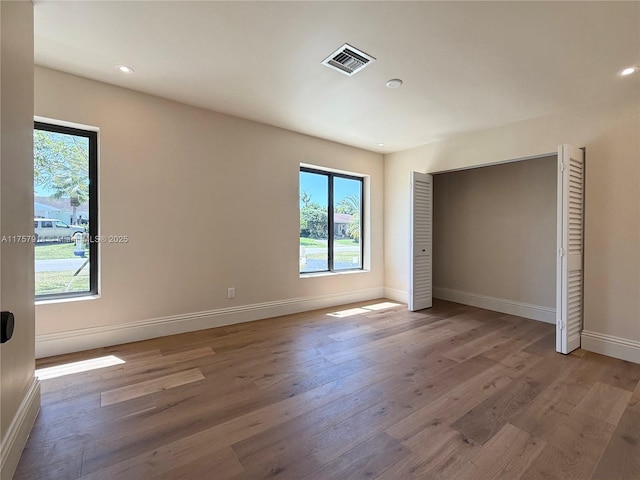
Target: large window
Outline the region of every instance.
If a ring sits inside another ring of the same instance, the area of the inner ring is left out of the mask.
[[[301,167],[300,172],[300,273],[329,272],[363,269],[363,178],[309,168]]]
[[[77,296],[97,293],[97,146],[97,132],[37,122],[34,126],[34,228],[33,239],[35,246],[35,293],[37,299]]]

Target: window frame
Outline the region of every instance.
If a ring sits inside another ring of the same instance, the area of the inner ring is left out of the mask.
[[[328,247],[327,270],[317,270],[304,272],[299,269],[299,276],[311,276],[319,274],[352,272],[365,271],[364,247],[365,217],[364,213],[365,205],[365,178],[360,176],[332,171],[319,168],[309,167],[300,165],[297,179],[300,187],[300,173],[307,173],[323,175],[327,177],[328,191],[327,205],[328,213]],[[360,237],[359,241],[360,253],[360,266],[355,268],[334,269],[334,213],[335,209],[334,200],[334,178],[343,178],[360,182]]]
[[[89,239],[89,290],[70,292],[39,294],[34,295],[36,301],[54,300],[98,295],[99,275],[98,246],[98,207],[98,131],[73,127],[40,121],[34,121],[34,130],[84,137],[88,139],[89,149],[88,169],[89,189],[89,229],[88,233]]]

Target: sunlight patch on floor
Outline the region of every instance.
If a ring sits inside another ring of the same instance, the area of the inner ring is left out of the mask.
[[[35,376],[40,380],[55,378],[76,373],[84,372],[112,366],[126,363],[125,361],[112,355],[86,360],[50,367],[35,370]]]
[[[340,318],[348,317],[364,313],[369,313],[372,311],[377,311],[386,309],[396,307],[400,305],[399,303],[387,302],[382,302],[380,303],[374,304],[366,306],[348,309],[327,314],[329,316]]]
[[[369,310],[375,311],[382,310],[399,306],[401,305],[400,303],[388,302],[382,302],[380,303],[374,304],[363,307],[362,308]]]

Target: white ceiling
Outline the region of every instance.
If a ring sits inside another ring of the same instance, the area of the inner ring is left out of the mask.
[[[586,103],[624,97],[640,87],[639,74],[623,78],[616,74],[624,67],[640,63],[640,2],[383,2],[63,2],[35,0],[35,58],[37,64],[221,112],[379,152],[398,151],[461,132],[486,128],[544,115]],[[373,56],[378,60],[351,78],[321,65],[322,60],[345,42]],[[386,81],[392,78],[404,79],[404,86],[395,90],[385,88]],[[134,67],[134,75],[126,75],[114,70],[117,63]]]

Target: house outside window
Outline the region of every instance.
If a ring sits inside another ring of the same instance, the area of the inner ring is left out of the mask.
[[[300,274],[322,272],[334,272],[363,269],[363,213],[364,209],[363,198],[363,178],[309,167],[300,167]]]

